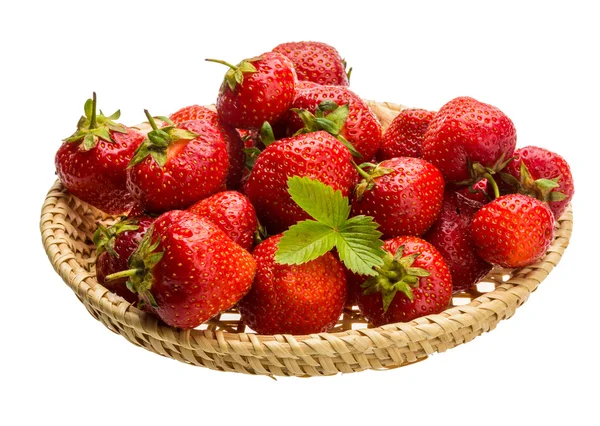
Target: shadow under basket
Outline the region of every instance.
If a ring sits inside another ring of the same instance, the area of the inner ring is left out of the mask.
[[[496,269],[467,293],[455,295],[449,308],[437,315],[428,315],[407,323],[391,324],[376,328],[370,328],[355,307],[345,309],[334,329],[327,333],[304,335],[257,335],[246,327],[235,310],[223,313],[194,330],[182,330],[170,327],[109,291],[97,282],[94,267],[96,253],[92,238],[98,223],[111,224],[116,220],[74,197],[57,181],[49,191],[43,205],[40,223],[43,245],[53,266],[94,318],[132,343],[155,353],[187,363],[217,370],[274,376],[317,376],[356,372],[368,369],[390,369],[421,361],[436,352],[441,352],[470,341],[483,333],[494,329],[500,321],[511,317],[559,262],[569,242],[572,230],[572,212],[570,207],[557,222],[554,241],[543,258],[534,264],[520,269]],[[367,101],[385,129],[403,107],[395,104]]]

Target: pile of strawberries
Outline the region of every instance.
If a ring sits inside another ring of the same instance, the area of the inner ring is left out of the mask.
[[[553,240],[556,220],[563,214],[575,192],[568,163],[559,155],[534,145],[516,149],[516,130],[511,120],[499,109],[466,96],[450,100],[436,112],[417,109],[404,109],[385,131],[366,103],[349,89],[349,71],[336,49],[321,42],[284,43],[268,52],[233,65],[220,60],[207,59],[227,67],[214,109],[193,105],[166,116],[154,116],[145,111],[151,131],[118,124],[119,112],[107,116],[97,111],[96,96],[87,101],[76,131],[59,148],[55,160],[58,177],[71,194],[107,213],[123,217],[111,228],[99,224],[94,240],[98,252],[96,271],[99,283],[175,328],[194,328],[223,311],[236,307],[246,325],[261,334],[326,332],[334,326],[345,306],[357,305],[363,317],[376,326],[440,312],[448,307],[452,294],[470,289],[496,265],[508,268],[524,267],[540,260]]]

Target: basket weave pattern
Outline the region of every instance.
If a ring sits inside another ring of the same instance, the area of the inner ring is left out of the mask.
[[[281,335],[268,336],[255,334],[242,323],[235,309],[227,312],[192,330],[181,330],[170,327],[110,292],[95,280],[95,254],[92,237],[98,223],[111,224],[116,220],[70,195],[57,180],[49,192],[42,208],[40,224],[43,244],[53,267],[74,292],[93,317],[134,344],[161,355],[191,364],[218,370],[275,376],[315,376],[399,367],[422,360],[436,352],[441,352],[470,341],[483,333],[494,329],[501,320],[510,318],[559,262],[569,242],[572,229],[572,213],[570,208],[558,221],[554,240],[544,258],[529,267],[512,270],[495,269],[477,286],[468,293],[457,295],[449,308],[440,314],[422,317],[408,323],[391,324],[370,329],[354,308],[347,308],[332,332],[303,336]],[[385,129],[403,107],[395,104],[368,102]]]

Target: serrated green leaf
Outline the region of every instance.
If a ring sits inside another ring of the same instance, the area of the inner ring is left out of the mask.
[[[336,236],[336,245],[340,258],[345,263],[346,267],[356,273],[373,276],[378,274],[372,267],[383,265],[383,257],[386,252],[381,248],[384,243],[380,240],[381,234],[377,229],[379,225],[370,216],[356,216],[349,219],[340,227]]]
[[[336,240],[335,231],[326,225],[315,221],[305,220],[290,227],[283,235],[278,244],[278,248],[275,257],[276,262],[283,264],[301,264],[315,259],[332,250]]]
[[[306,212],[313,218],[332,228],[338,228],[344,224],[350,213],[350,206],[347,198],[342,195],[341,191],[336,191],[331,187],[322,183],[318,180],[305,177],[294,176],[288,179],[288,191],[294,201]]]

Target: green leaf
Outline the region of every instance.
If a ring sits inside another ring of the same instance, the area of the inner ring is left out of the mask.
[[[338,228],[344,224],[350,213],[350,206],[347,198],[342,195],[341,191],[336,191],[331,187],[322,183],[318,180],[305,177],[294,176],[288,179],[288,191],[294,201],[306,212],[316,220],[332,228]]]
[[[245,166],[248,170],[252,170],[257,159],[261,152],[260,148],[255,147],[251,147],[249,148],[243,148],[243,151],[245,155]]]
[[[535,182],[538,186],[544,190],[550,190],[559,186],[559,185],[556,180],[541,178],[542,179],[537,179]]]
[[[91,133],[87,133],[84,138],[83,147],[83,149],[87,151],[95,146],[97,142],[97,138]]]
[[[108,142],[114,143],[114,141],[111,136],[110,133],[106,127],[99,127],[90,131],[93,135],[98,137]]]
[[[345,125],[347,118],[349,114],[349,103],[344,105],[340,106],[325,117],[332,122],[333,122],[336,127],[341,130],[341,128]]]
[[[167,153],[164,151],[150,151],[151,156],[161,168],[164,167],[167,161]]]
[[[383,243],[380,239],[382,234],[376,229],[380,226],[374,221],[372,217],[359,215],[349,219],[340,227],[336,236],[336,245],[340,258],[345,263],[346,267],[356,273],[366,275],[373,276],[378,274],[372,267],[383,265],[383,256],[387,253],[381,248]]]
[[[275,142],[275,138],[274,133],[272,127],[268,121],[265,121],[261,127],[260,132],[260,139],[261,141],[264,145],[266,147]]]
[[[93,112],[93,99],[90,98],[85,102],[84,109],[85,116],[89,118],[92,116]]]
[[[315,221],[306,220],[290,227],[283,235],[278,244],[278,248],[275,257],[276,262],[283,264],[301,264],[315,259],[332,250],[336,241],[336,236],[335,231],[326,225]]]

